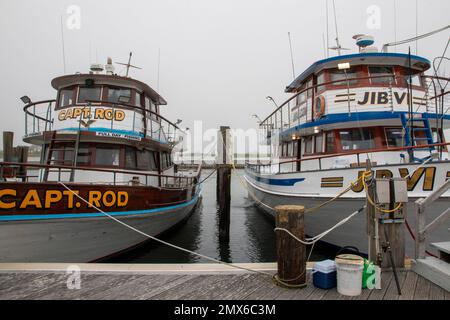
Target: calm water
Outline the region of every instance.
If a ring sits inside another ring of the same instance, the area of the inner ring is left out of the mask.
[[[168,242],[223,261],[239,263],[248,262],[276,262],[275,234],[273,230],[274,222],[255,208],[251,201],[247,199],[247,193],[238,175],[242,176],[243,170],[238,170],[232,177],[230,240],[229,244],[220,244],[218,237],[218,218],[216,200],[216,177],[214,173],[203,185],[202,200],[188,220],[168,233],[164,234],[160,238]],[[154,242],[145,245],[134,251],[108,261],[118,263],[203,263],[211,261]],[[311,260],[320,260],[333,255],[332,249],[316,245]],[[204,170],[201,176],[206,177],[212,170]]]

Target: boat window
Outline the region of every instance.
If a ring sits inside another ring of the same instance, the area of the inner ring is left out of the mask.
[[[91,155],[92,153],[90,152],[89,145],[84,143],[81,143],[78,149],[77,160],[77,164],[88,164],[90,163]]]
[[[135,105],[139,107],[141,106],[141,94],[139,92],[135,92]]]
[[[325,86],[319,86],[322,85],[324,82],[325,84],[325,72],[321,72],[317,77],[317,83],[318,87],[317,87],[316,91],[320,91],[325,88],[323,87]]]
[[[288,148],[287,152],[287,156],[290,157],[294,156],[293,155],[293,145],[290,141],[288,144],[287,142],[287,148]]]
[[[68,106],[73,104],[73,90],[71,89],[62,89],[61,91],[60,89],[59,102],[59,106],[61,107]]]
[[[395,84],[396,82],[394,75],[394,71],[392,67],[384,66],[370,66],[368,67],[369,71],[369,75],[377,78],[371,78],[371,83],[374,84],[391,84],[389,83]],[[382,77],[382,76],[386,76],[387,77]]]
[[[307,95],[306,91],[302,93],[297,96],[297,105],[300,105],[304,103],[305,102],[306,102]],[[301,90],[305,89],[302,86]]]
[[[402,128],[385,128],[386,140],[387,146],[390,147],[402,147],[404,143],[403,130]]]
[[[158,170],[157,169],[157,165],[156,165],[154,152],[149,150],[137,150],[137,168],[141,170],[154,171]]]
[[[303,153],[308,154],[312,153],[313,145],[312,140],[312,136],[308,136],[310,137],[305,137],[304,140],[305,148],[305,152]]]
[[[421,81],[420,74],[414,74],[411,76],[411,80],[410,77],[409,72],[406,72],[404,78],[406,83],[411,84],[414,86],[422,86]]]
[[[118,146],[111,145],[109,146],[98,146],[96,147],[95,158],[95,164],[98,165],[115,166],[119,166],[120,152],[120,147]]]
[[[323,135],[321,134],[315,136],[315,151],[316,153],[320,153],[323,152]]]
[[[80,103],[86,103],[91,100],[96,101],[101,100],[101,88],[99,87],[79,87],[78,97],[77,102]]]
[[[374,142],[373,135],[371,130],[363,129],[351,129],[345,130],[340,131],[340,138],[343,151],[354,150],[367,149],[374,148]]]
[[[134,169],[137,167],[136,158],[136,151],[134,148],[130,147],[126,146],[128,147],[125,147],[125,168],[128,169]]]
[[[307,83],[307,88],[312,88],[313,86],[313,79],[311,78]],[[308,97],[312,97],[313,95],[313,89],[309,89],[308,92]]]
[[[161,165],[163,170],[164,170],[172,166],[171,158],[171,154],[167,153],[168,152],[165,152],[161,153]]]
[[[333,81],[344,80],[337,82],[331,84],[334,86],[338,86],[347,85],[347,79],[350,79],[358,77],[357,76],[355,69],[343,70],[335,69],[330,71],[330,81],[333,82]],[[348,83],[349,85],[353,85],[357,84],[358,81],[355,79],[351,80],[349,80]]]
[[[131,89],[119,88],[109,88],[108,91],[108,101],[114,103],[119,103],[119,99],[120,97],[120,101],[124,102],[128,96],[128,100],[132,99],[131,98]]]
[[[328,132],[326,135],[326,152],[334,152],[335,150],[335,143],[334,132]]]

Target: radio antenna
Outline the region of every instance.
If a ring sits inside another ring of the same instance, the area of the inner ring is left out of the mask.
[[[64,33],[63,22],[63,17],[61,14],[60,18],[61,34],[62,50],[62,54],[63,66],[64,74],[66,74],[66,66],[65,49]]]
[[[342,48],[339,42],[339,37],[338,30],[337,19],[335,3],[335,0],[333,0],[333,5],[334,19],[335,25],[336,39],[336,47],[339,57],[341,54],[341,50]]]
[[[329,58],[329,46],[330,48],[329,41],[329,15],[328,0],[325,0],[326,10],[326,47],[327,49],[326,54],[326,58]]]
[[[130,52],[129,57],[128,63],[121,63],[117,62],[116,64],[122,65],[126,66],[126,77],[128,77],[129,73],[129,69],[132,68],[138,69],[142,69],[142,68],[132,65],[131,64],[132,52]]]
[[[295,79],[295,70],[294,66],[293,51],[292,47],[291,38],[290,32],[288,32],[289,45],[290,47],[291,61],[293,77],[294,81]]]

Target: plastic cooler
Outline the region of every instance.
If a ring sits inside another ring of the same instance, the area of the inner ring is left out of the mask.
[[[318,262],[314,263],[313,272],[313,282],[314,286],[323,289],[328,289],[336,287],[337,283],[337,279],[336,266],[335,262],[332,260],[325,260]]]

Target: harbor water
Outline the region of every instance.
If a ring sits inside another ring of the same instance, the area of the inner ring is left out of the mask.
[[[230,243],[220,243],[218,233],[218,219],[216,197],[216,177],[215,173],[202,184],[202,200],[189,218],[185,222],[159,237],[161,239],[170,243],[207,256],[227,262],[240,263],[276,262],[276,242],[274,228],[274,221],[259,211],[248,197],[242,178],[243,170],[238,170],[232,173],[231,192]],[[211,262],[197,256],[152,241],[122,255],[104,262],[113,263],[200,263]],[[322,260],[334,256],[336,250],[317,243],[311,256],[312,261]],[[207,177],[213,170],[204,170],[202,176]]]

